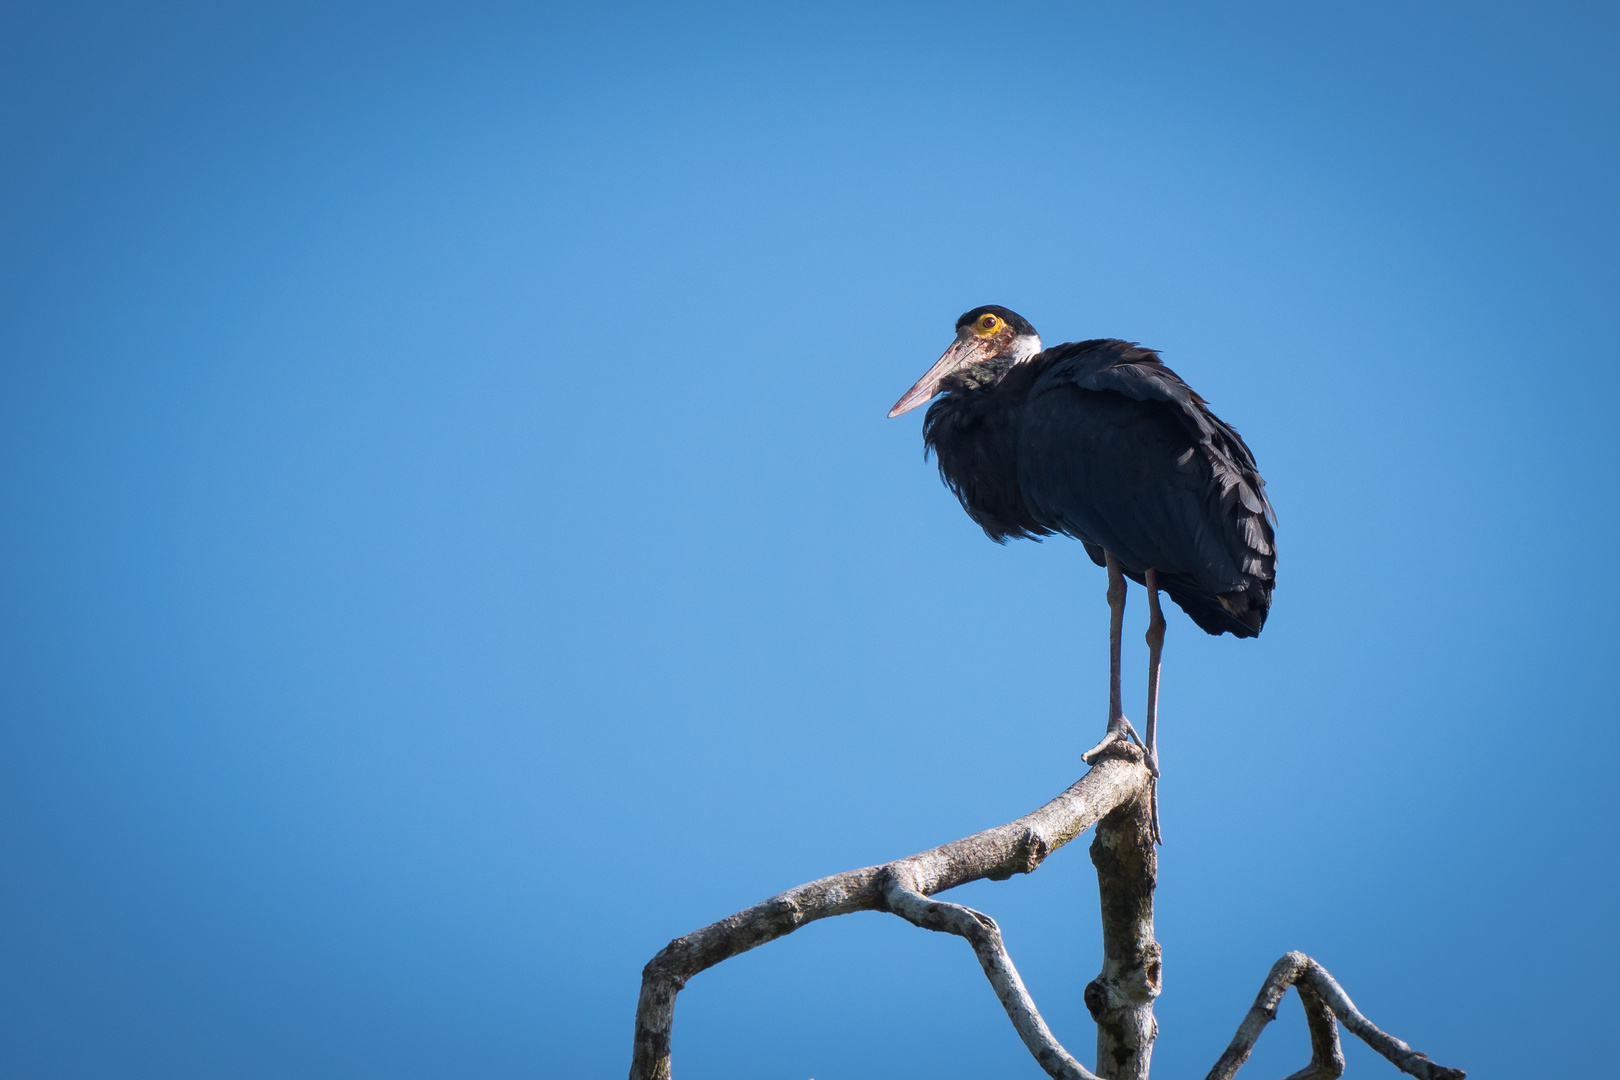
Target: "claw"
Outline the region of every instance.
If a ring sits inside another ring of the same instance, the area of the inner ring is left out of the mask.
[[[1121,745],[1128,746],[1128,741],[1120,731],[1111,730],[1096,745],[1081,755],[1082,760],[1087,766],[1094,765],[1105,757],[1116,756],[1112,751],[1116,751]]]
[[[1136,762],[1145,760],[1146,753],[1128,720],[1121,716],[1116,718],[1101,741],[1080,756],[1086,765],[1093,765],[1106,758],[1114,757]]]

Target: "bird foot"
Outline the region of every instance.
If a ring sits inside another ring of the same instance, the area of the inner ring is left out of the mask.
[[[1129,721],[1122,715],[1111,719],[1107,734],[1098,744],[1082,754],[1082,761],[1089,766],[1106,759],[1114,758],[1143,763],[1150,772],[1150,821],[1151,839],[1155,845],[1163,844],[1160,826],[1157,785],[1160,773],[1156,752],[1147,748]]]
[[[1142,750],[1142,758],[1152,776],[1156,779],[1160,776],[1158,759],[1156,749],[1148,746],[1125,717],[1120,716],[1117,723],[1122,729],[1124,734]]]
[[[1140,739],[1129,721],[1123,716],[1118,716],[1110,720],[1108,732],[1100,742],[1080,756],[1086,765],[1094,765],[1103,759],[1118,758],[1134,762],[1145,761],[1146,753]]]

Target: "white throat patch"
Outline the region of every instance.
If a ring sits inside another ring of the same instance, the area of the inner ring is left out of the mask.
[[[1026,362],[1042,351],[1042,344],[1038,334],[1021,335],[1014,339],[1011,350],[1008,354],[1014,364]]]

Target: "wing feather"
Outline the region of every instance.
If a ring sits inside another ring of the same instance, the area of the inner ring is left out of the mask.
[[[1252,636],[1263,626],[1275,577],[1274,514],[1252,454],[1237,433],[1151,351],[1121,340],[1100,340],[1057,346],[1031,361],[1042,368],[1030,387],[1019,432],[1018,479],[1023,499],[1035,521],[1083,540],[1094,559],[1099,548],[1114,552],[1137,581],[1152,567],[1171,596],[1206,630]]]

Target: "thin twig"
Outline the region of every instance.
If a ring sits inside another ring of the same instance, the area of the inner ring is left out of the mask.
[[[1276,962],[1226,1051],[1209,1073],[1206,1080],[1229,1080],[1248,1058],[1262,1030],[1276,1015],[1277,1006],[1290,984],[1295,986],[1306,1006],[1307,1018],[1311,1025],[1313,1052],[1311,1064],[1288,1080],[1337,1080],[1345,1068],[1336,1030],[1329,1034],[1323,1030],[1324,1025],[1331,1027],[1334,1018],[1403,1071],[1424,1080],[1464,1080],[1464,1071],[1439,1065],[1404,1042],[1385,1033],[1359,1012],[1340,986],[1322,966],[1305,954],[1291,951]]]
[[[1307,982],[1296,982],[1295,987],[1305,1011],[1312,1048],[1312,1061],[1303,1069],[1289,1076],[1284,1080],[1336,1080],[1343,1075],[1346,1065],[1339,1039],[1338,1025],[1332,1011]]]
[[[1006,950],[998,925],[989,916],[964,906],[931,899],[908,888],[896,878],[885,892],[891,912],[924,929],[955,934],[969,941],[985,973],[1024,1044],[1049,1076],[1057,1080],[1100,1080],[1097,1076],[1084,1068],[1056,1039],[1037,1009]]]

